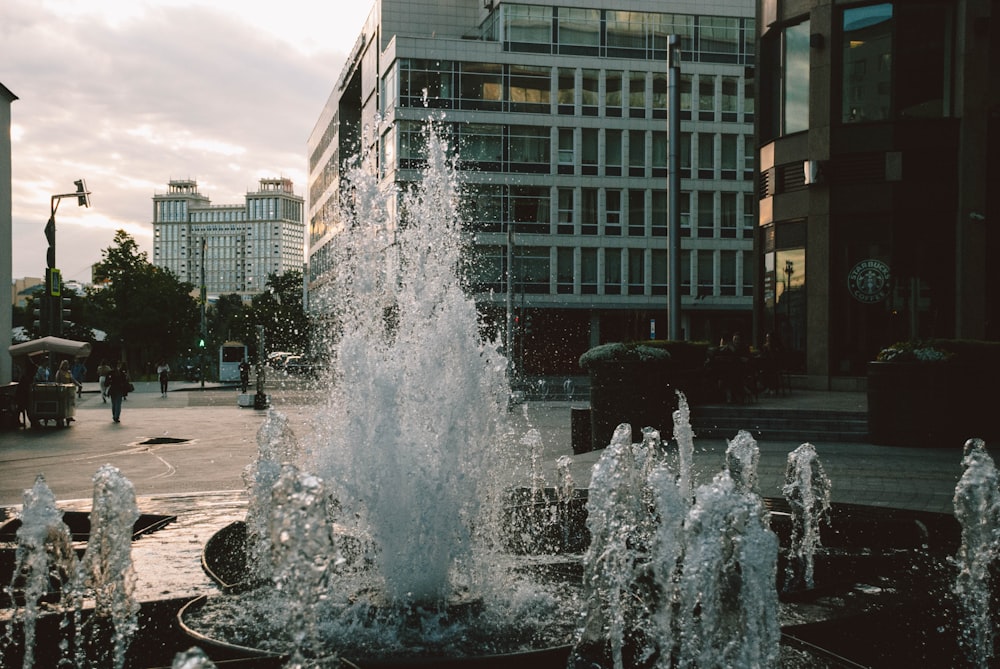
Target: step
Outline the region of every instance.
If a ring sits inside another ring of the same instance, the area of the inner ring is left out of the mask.
[[[752,405],[739,407],[723,406],[696,407],[691,410],[691,423],[696,435],[703,437],[719,437],[732,438],[740,430],[746,430],[758,439],[793,441],[827,441],[860,442],[868,441],[867,414],[863,412],[780,409],[756,409]]]

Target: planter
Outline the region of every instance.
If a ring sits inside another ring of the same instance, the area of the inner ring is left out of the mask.
[[[978,384],[976,370],[952,362],[930,363],[898,362],[870,362],[868,366],[868,413],[869,435],[874,443],[891,445],[937,447],[961,447],[969,437],[984,435],[980,432],[986,426],[983,396],[988,387]]]
[[[648,360],[644,361],[607,361],[593,362],[588,366],[591,388],[591,442],[593,450],[602,449],[609,445],[615,429],[620,423],[629,423],[633,431],[633,442],[641,441],[641,429],[648,426],[660,429],[666,438],[670,437],[672,426],[672,415],[677,406],[677,398],[669,382],[670,360]]]

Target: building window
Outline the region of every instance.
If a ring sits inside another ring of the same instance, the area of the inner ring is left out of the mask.
[[[629,105],[631,118],[645,118],[645,112],[646,104],[645,100],[646,90],[646,76],[645,72],[640,72],[632,71],[629,76]]]
[[[698,192],[698,229],[697,236],[700,238],[710,238],[714,237],[714,193],[710,192]]]
[[[596,294],[598,283],[597,248],[580,248],[581,268],[581,294]]]
[[[645,278],[645,250],[640,248],[632,248],[628,250],[628,293],[631,295],[640,295],[644,294]]]
[[[560,54],[590,55],[598,55],[601,43],[601,10],[576,8],[557,7],[557,36]]]
[[[477,124],[459,124],[458,128],[459,134],[459,153],[461,164],[484,171],[498,171],[502,170],[503,152],[503,127],[499,125]]]
[[[568,247],[557,247],[557,293],[562,294],[572,294],[574,285],[574,248]]]
[[[666,295],[668,284],[668,258],[667,251],[662,249],[653,249],[651,253],[651,291],[652,295]]]
[[[599,103],[599,70],[593,69],[583,69],[581,83],[582,111],[583,115],[594,116],[598,115]]]
[[[518,263],[519,275],[519,281],[521,292],[531,294],[549,294],[550,253],[548,247],[520,247],[516,247],[516,257],[514,261]]]
[[[573,174],[575,165],[575,149],[574,132],[573,128],[558,128],[558,172],[561,174]]]
[[[667,73],[663,72],[652,72],[652,104],[653,118],[660,119],[664,119],[668,118],[668,103],[669,105],[668,78]]]
[[[464,62],[460,64],[459,81],[459,105],[461,109],[480,110],[493,110],[500,111],[502,107],[503,73],[501,65],[492,63],[474,63]]]
[[[698,93],[698,102],[699,120],[704,121],[715,121],[715,77],[703,74],[699,76]]]
[[[509,200],[510,213],[509,218],[517,233],[550,234],[550,195],[548,187],[526,186],[511,186]]]
[[[598,171],[598,142],[599,132],[597,128],[583,128],[581,131],[581,158],[582,174],[587,175],[597,175]]]
[[[776,137],[803,131],[808,128],[809,114],[808,100],[810,79],[809,46],[810,22],[807,20],[766,36],[762,42],[764,64],[757,70],[761,73],[762,96],[770,101],[771,117],[761,119],[761,137],[764,142]]]
[[[550,110],[551,76],[551,69],[547,67],[534,67],[523,65],[509,65],[508,90],[509,110],[513,112],[540,113],[548,114]]]
[[[560,68],[558,71],[558,87],[557,92],[558,114],[573,115],[575,112],[575,70],[568,68]]]
[[[581,188],[581,195],[580,219],[581,225],[581,234],[586,235],[598,235],[598,230],[597,214],[598,208],[598,190],[595,188]]]
[[[645,190],[632,189],[628,191],[628,236],[645,236]]]
[[[734,192],[721,192],[720,197],[720,233],[722,238],[737,238],[737,194]]]
[[[739,104],[738,95],[739,86],[737,77],[723,76],[721,79],[721,87],[720,108],[723,122],[734,122],[738,121]]]
[[[641,177],[645,176],[645,131],[639,130],[629,130],[629,175],[635,177]]]
[[[622,114],[622,72],[608,70],[605,74],[605,115],[609,117],[620,117]]]
[[[697,294],[698,298],[714,296],[714,261],[715,251],[711,250],[697,250]]]
[[[558,213],[557,234],[570,235],[574,234],[574,189],[570,188],[560,188],[558,191]]]
[[[453,63],[449,61],[442,61],[419,59],[401,59],[399,66],[399,106],[405,107],[451,108],[453,93],[452,77],[453,73]]]
[[[651,195],[652,195],[651,214],[651,235],[654,237],[666,237],[668,234],[668,194],[665,190],[659,189],[653,189]]]
[[[668,149],[669,145],[668,140],[668,133],[665,131],[652,131],[652,177],[664,177],[668,176]]]
[[[714,160],[715,154],[715,134],[701,133],[697,135],[698,141],[698,179],[715,179],[715,174]]]
[[[622,233],[621,227],[622,217],[622,191],[617,189],[607,189],[605,193],[605,200],[606,204],[605,215],[605,227],[604,234],[610,236],[620,236]]]
[[[605,131],[605,174],[608,176],[620,176],[622,173],[622,130],[613,130],[609,129]]]
[[[844,10],[842,17],[841,102],[843,123],[852,123],[885,120],[891,118],[939,118],[951,114],[952,15],[949,6],[933,3],[883,3]],[[906,35],[905,40],[893,41],[893,34]]]
[[[615,248],[604,249],[604,294],[613,295],[621,294],[622,267],[621,256],[621,249]]]
[[[548,173],[550,162],[550,133],[548,128],[533,126],[510,126],[508,146],[509,171],[516,172]]]
[[[514,51],[520,51],[550,53],[553,37],[553,8],[549,6],[541,6],[512,4],[504,6],[504,16],[503,33],[505,37],[507,48]]]
[[[737,176],[737,146],[739,136],[734,134],[724,134],[720,136],[721,152],[721,168],[720,177],[725,180],[736,180]]]
[[[720,253],[720,279],[719,294],[723,296],[735,296],[737,293],[737,251],[722,250]]]

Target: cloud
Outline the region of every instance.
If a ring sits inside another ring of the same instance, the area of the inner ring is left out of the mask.
[[[78,209],[74,199],[62,200],[57,215],[59,265],[67,278],[89,280],[89,267],[111,243],[115,229],[125,229],[152,255],[152,195],[165,190],[169,179],[194,178],[215,204],[237,203],[262,177],[285,176],[294,180],[296,192],[305,198],[307,169],[306,142],[353,40],[332,40],[327,50],[295,48],[283,34],[266,31],[241,19],[243,12],[221,11],[213,6],[154,4],[109,20],[97,14],[59,12],[59,4],[5,3],[0,13],[0,81],[20,98],[12,106],[13,276],[38,275],[44,270],[45,242],[42,230],[49,213],[50,195],[74,191],[74,179],[85,178],[92,193],[93,209]]]

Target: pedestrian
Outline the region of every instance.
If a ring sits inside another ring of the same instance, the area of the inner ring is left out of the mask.
[[[166,361],[161,359],[157,366],[156,372],[159,380],[161,393],[161,397],[165,398],[167,396],[170,368]]]
[[[108,395],[107,390],[107,375],[112,371],[112,367],[108,363],[106,359],[102,359],[98,368],[99,382],[102,397],[102,401],[106,404]]]
[[[250,365],[245,357],[241,362],[239,366],[241,389],[242,394],[247,393],[249,381],[250,369]]]
[[[111,399],[113,422],[120,423],[122,403],[129,390],[130,383],[124,363],[118,361],[114,369],[107,375],[106,382],[107,392]]]
[[[85,364],[83,358],[78,358],[74,363],[72,370],[72,376],[77,385],[77,396],[78,398],[82,397],[83,382],[85,380],[87,369]]]
[[[31,394],[31,390],[34,379],[34,373],[29,366],[33,366],[29,356],[21,366],[16,393],[19,424],[27,429],[29,422],[29,407]]]
[[[49,362],[47,358],[43,357],[40,361],[36,368],[34,381],[44,383],[50,381],[49,372]]]

